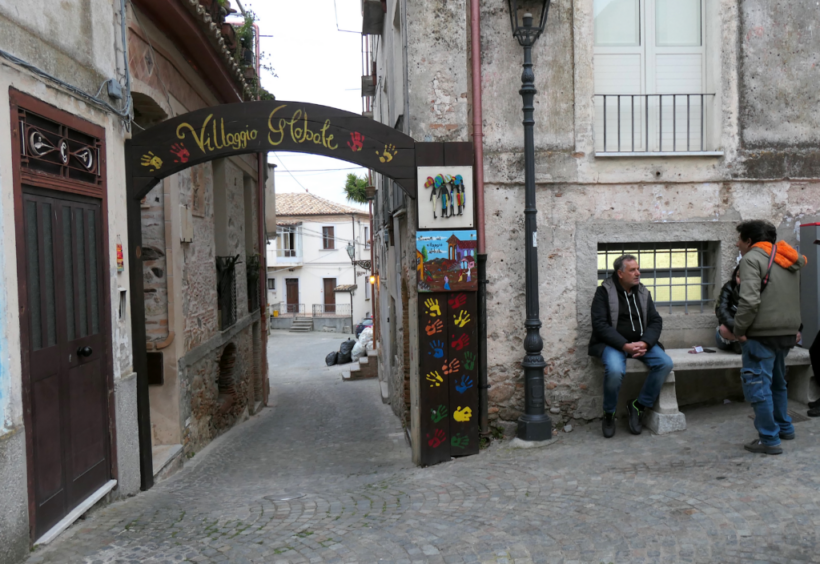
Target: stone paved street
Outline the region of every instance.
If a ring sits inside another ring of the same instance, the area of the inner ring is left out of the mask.
[[[238,562],[448,562],[550,563],[819,562],[820,508],[820,420],[797,423],[797,440],[785,443],[783,456],[771,457],[746,453],[740,445],[754,436],[749,406],[735,403],[687,411],[689,430],[669,436],[630,436],[622,420],[614,440],[602,440],[599,425],[580,426],[545,448],[520,450],[503,441],[476,456],[425,469],[414,468],[398,421],[381,401],[377,381],[341,382],[338,369],[325,368],[323,358],[342,341],[338,335],[313,334],[306,336],[275,332],[271,342],[273,406],[220,438],[186,464],[181,472],[137,497],[95,511],[50,545],[36,550],[28,562]]]

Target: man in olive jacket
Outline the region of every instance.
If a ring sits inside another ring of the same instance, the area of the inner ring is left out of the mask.
[[[629,429],[632,434],[640,434],[642,430],[642,420],[646,410],[653,406],[668,375],[673,367],[672,361],[658,342],[662,331],[662,319],[656,310],[649,290],[640,283],[640,273],[637,257],[625,254],[614,261],[614,273],[597,288],[591,308],[592,333],[588,351],[589,355],[600,358],[604,366],[604,414],[602,422],[602,430],[605,438],[611,438],[615,433],[615,421],[614,416],[621,384],[625,374],[627,358],[636,358],[648,366],[649,373],[639,396],[627,403]]]
[[[787,392],[785,376],[785,359],[790,349],[796,345],[796,337],[801,325],[800,304],[800,271],[807,259],[783,241],[776,243],[776,228],[768,222],[760,220],[744,221],[736,227],[739,234],[737,245],[743,257],[740,263],[740,289],[734,331],[742,347],[742,365],[741,376],[744,395],[755,411],[755,425],[760,437],[743,447],[754,453],[782,454],[781,441],[794,439],[795,431],[787,411]]]

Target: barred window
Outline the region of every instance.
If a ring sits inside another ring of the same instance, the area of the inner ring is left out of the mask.
[[[641,281],[650,291],[657,308],[666,307],[668,311],[703,312],[711,309],[714,299],[714,291],[716,271],[715,259],[718,243],[702,242],[678,242],[674,243],[598,243],[598,285],[613,274],[613,261],[626,253],[637,257],[641,273]]]

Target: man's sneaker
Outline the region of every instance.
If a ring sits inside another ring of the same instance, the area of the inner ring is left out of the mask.
[[[635,435],[641,434],[642,430],[642,418],[643,412],[638,409],[636,405],[637,399],[629,402],[627,406],[628,412],[628,424],[631,433]]]
[[[817,399],[817,400],[810,402],[807,404],[810,409],[820,407],[820,399]]]
[[[777,455],[782,454],[783,451],[780,445],[766,445],[761,443],[759,439],[756,439],[751,442],[743,446],[748,451],[755,453],[758,453],[770,455]]]
[[[616,430],[615,421],[615,413],[605,413],[602,419],[602,430],[604,438],[610,438],[614,436]]]
[[[783,432],[779,433],[779,437],[783,440],[794,440],[795,438],[795,434],[794,432],[790,433],[781,433]]]
[[[813,407],[807,411],[807,415],[810,417],[820,417],[820,406],[816,407]]]

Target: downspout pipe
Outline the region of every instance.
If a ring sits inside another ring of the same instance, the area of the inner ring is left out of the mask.
[[[472,88],[472,131],[475,160],[475,190],[477,221],[478,271],[478,321],[479,343],[479,372],[478,376],[479,400],[479,430],[481,435],[485,436],[489,435],[488,409],[487,329],[486,286],[487,288],[486,267],[487,257],[485,243],[484,171],[483,142],[482,76],[481,69],[481,31],[480,0],[470,0]]]

